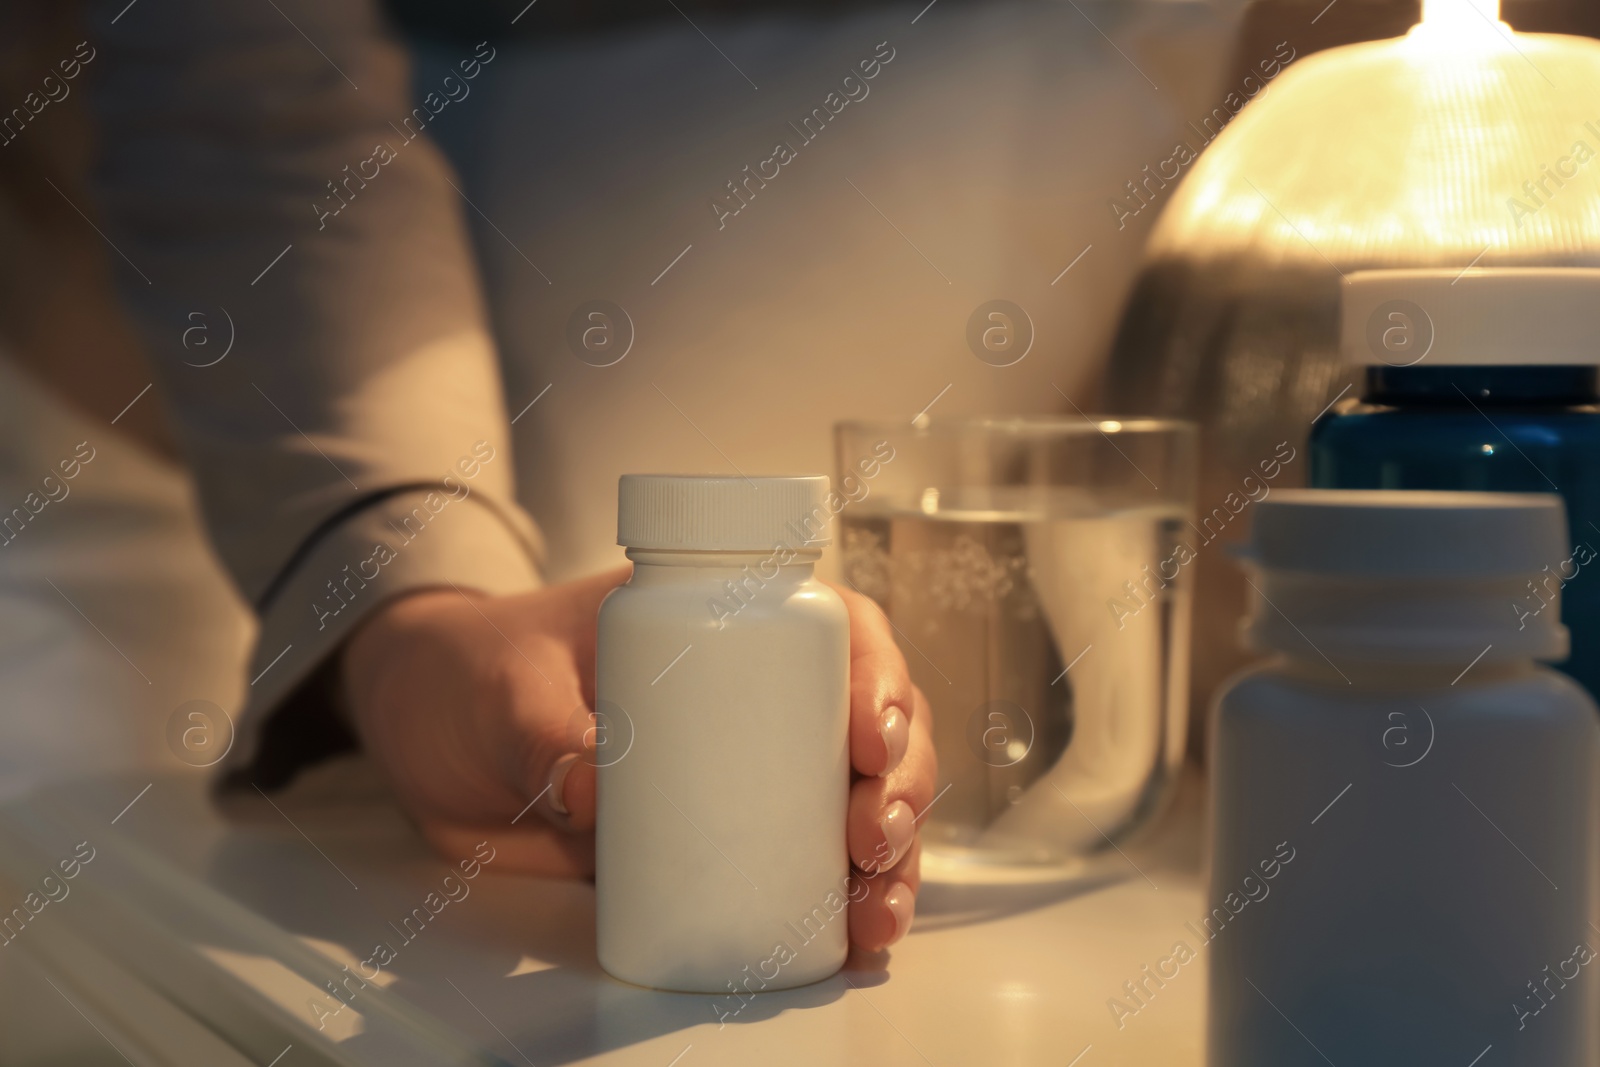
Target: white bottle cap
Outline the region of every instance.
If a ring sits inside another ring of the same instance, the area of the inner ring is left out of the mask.
[[[828,505],[830,481],[823,475],[745,477],[708,475],[630,474],[619,479],[618,544],[635,549],[698,551],[769,551],[779,544],[793,549],[820,548],[830,543],[832,511]]]
[[[1259,573],[1256,603],[1246,631],[1254,647],[1337,662],[1341,656],[1384,662],[1462,658],[1462,664],[1487,647],[1486,661],[1522,658],[1561,659],[1568,651],[1568,633],[1559,618],[1559,588],[1583,566],[1569,546],[1564,504],[1558,495],[1453,492],[1279,489],[1257,505],[1248,560]]]
[[[1358,363],[1390,367],[1470,365],[1600,365],[1600,268],[1496,268],[1460,270],[1413,269],[1356,271],[1346,276],[1342,288],[1341,348],[1346,359]]]

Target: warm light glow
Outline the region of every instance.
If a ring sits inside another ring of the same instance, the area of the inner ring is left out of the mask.
[[[1510,30],[1499,21],[1500,0],[1423,0],[1421,23],[1416,27],[1416,31],[1432,37],[1447,37],[1461,42],[1486,35],[1498,35]]]
[[[1499,20],[1500,5],[1499,0],[1423,0],[1422,11],[1422,21],[1430,25],[1440,24],[1474,22],[1481,23],[1486,21],[1491,25]]]
[[[1278,270],[1292,264],[1320,274],[1377,266],[1441,266],[1586,265],[1600,261],[1600,111],[1600,41],[1583,37],[1513,32],[1480,0],[1427,0],[1427,20],[1404,37],[1343,46],[1298,58],[1207,147],[1197,134],[1193,147],[1204,149],[1169,202],[1149,242],[1152,258],[1220,262],[1243,258]]]

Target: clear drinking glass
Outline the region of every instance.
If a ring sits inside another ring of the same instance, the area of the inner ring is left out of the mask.
[[[1175,779],[1185,749],[1191,563],[1205,547],[1192,524],[1198,451],[1195,426],[1181,421],[1103,417],[928,420],[836,425],[837,490],[845,500],[837,520],[845,582],[878,602],[892,624],[913,676],[932,704],[941,790],[922,823],[929,873],[984,876],[1019,867],[1058,874],[1109,852],[1155,816]]]

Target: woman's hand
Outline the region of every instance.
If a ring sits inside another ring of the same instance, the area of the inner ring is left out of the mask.
[[[497,865],[547,875],[586,877],[594,870],[595,775],[592,729],[596,619],[601,599],[630,574],[625,568],[515,596],[491,597],[451,589],[419,591],[391,601],[366,620],[345,649],[343,667],[345,693],[359,734],[430,843],[448,855],[465,854],[486,839],[497,851]],[[913,685],[886,620],[874,603],[853,591],[838,589],[850,613],[851,758],[854,771],[847,827],[848,852],[869,893],[848,909],[851,941],[873,951],[897,941],[910,927],[919,880],[916,823],[932,799],[936,772],[927,701]]]

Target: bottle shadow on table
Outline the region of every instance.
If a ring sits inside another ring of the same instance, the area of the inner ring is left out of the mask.
[[[951,929],[1016,916],[1120,884],[1139,875],[1132,872],[1105,871],[1056,882],[1036,882],[1013,884],[967,884],[924,880],[918,893],[915,929],[925,931]]]
[[[388,831],[362,841],[305,826],[331,861],[322,868],[304,863],[305,842],[298,836],[233,835],[220,842],[209,867],[212,886],[291,934],[310,941],[332,960],[327,977],[344,985],[305,1012],[307,1024],[330,1023],[343,1009],[359,1012],[370,987],[426,1013],[511,1063],[566,1064],[710,1024],[694,1041],[713,1041],[721,1028],[750,1025],[790,1011],[819,1007],[887,981],[890,953],[852,953],[843,972],[816,984],[788,990],[762,990],[757,961],[729,981],[736,988],[720,996],[667,992],[632,985],[606,975],[596,959],[593,885],[494,872],[491,861],[476,878],[454,880],[469,892],[447,902],[440,883],[453,869],[416,840],[396,843]],[[358,1032],[340,1045],[359,1058],[364,1046],[379,1049],[378,1036]]]

